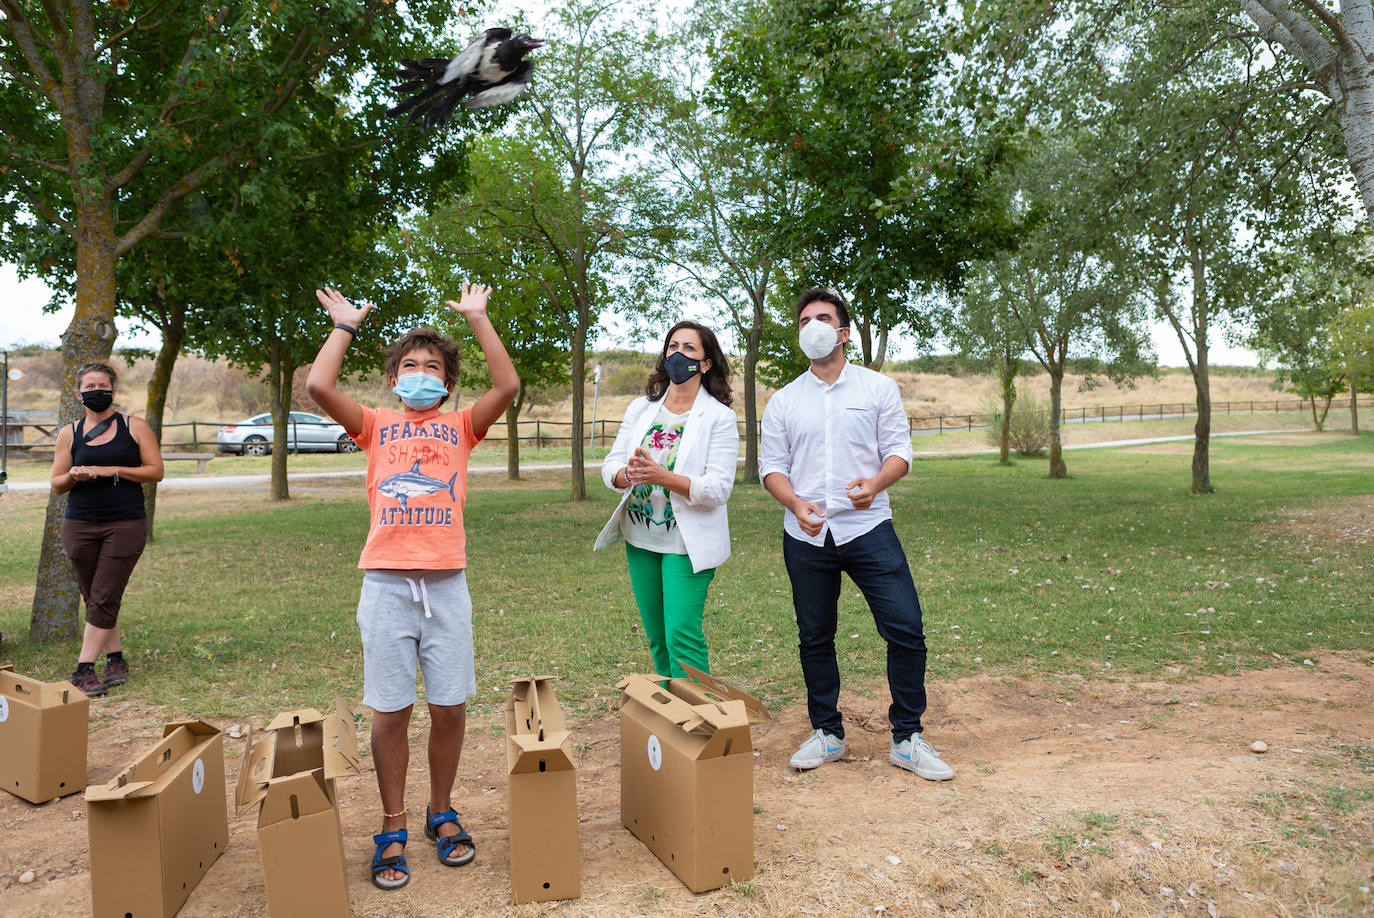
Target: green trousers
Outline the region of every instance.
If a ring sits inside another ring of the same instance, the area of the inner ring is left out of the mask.
[[[703,672],[709,673],[708,652],[703,632],[704,605],[709,585],[714,575],[714,568],[695,573],[687,554],[664,554],[639,548],[626,542],[626,551],[632,589],[650,647],[656,673],[675,677],[686,676],[681,664],[686,663]]]

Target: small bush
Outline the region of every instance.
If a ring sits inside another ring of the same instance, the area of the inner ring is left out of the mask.
[[[638,395],[642,394],[650,372],[641,366],[623,366],[613,370],[609,375],[603,378],[603,389],[608,394],[620,396]]]
[[[1025,457],[1037,457],[1045,455],[1051,442],[1049,401],[1033,393],[1019,392],[1012,410],[1009,437],[1010,448],[1019,455]],[[989,412],[992,421],[987,429],[987,438],[991,445],[999,447],[1002,421],[1000,398]]]

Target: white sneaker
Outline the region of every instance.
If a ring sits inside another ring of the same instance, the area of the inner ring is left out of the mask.
[[[793,769],[804,770],[814,769],[825,763],[839,761],[845,754],[845,741],[818,728],[802,744],[796,753],[791,757],[789,764]]]
[[[912,734],[910,739],[892,743],[889,757],[892,764],[910,771],[927,780],[937,781],[953,779],[954,770],[940,759],[939,755],[919,733]]]

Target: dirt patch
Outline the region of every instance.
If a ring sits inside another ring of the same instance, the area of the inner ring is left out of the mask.
[[[808,729],[803,705],[792,706],[755,734],[755,878],[747,883],[695,897],[618,823],[618,723],[606,715],[577,727],[583,894],[578,901],[509,908],[504,751],[494,710],[474,712],[456,794],[480,848],[474,865],[456,871],[440,867],[417,829],[410,848],[413,879],[406,891],[383,894],[366,883],[369,840],[379,818],[372,773],[342,782],[341,795],[353,912],[358,915],[684,915],[935,914],[1049,915],[1270,914],[1369,915],[1374,815],[1374,659],[1315,654],[1310,665],[1176,682],[1032,681],[986,676],[932,684],[927,734],[959,773],[947,784],[928,783],[888,765],[884,690],[844,694],[849,750],[845,761],[802,775],[787,769],[786,760]],[[83,800],[74,796],[36,807],[0,794],[0,897],[4,916],[63,916],[90,912]],[[252,815],[231,820],[231,845],[180,913],[185,916],[253,916],[266,914]],[[114,697],[93,702],[90,779],[104,780],[158,737],[164,712]],[[424,756],[415,745],[407,803],[422,810],[425,798]],[[226,739],[230,786],[235,778],[242,740]],[[1248,751],[1254,739],[1269,744],[1264,756]],[[424,736],[427,726],[418,714],[413,736]],[[17,877],[30,869],[37,879],[22,886]]]
[[[1358,496],[1337,500],[1326,501],[1321,508],[1284,510],[1284,518],[1266,525],[1266,530],[1288,534],[1296,534],[1310,542],[1325,544],[1343,544],[1350,548],[1359,545],[1367,545],[1374,541],[1374,496]]]

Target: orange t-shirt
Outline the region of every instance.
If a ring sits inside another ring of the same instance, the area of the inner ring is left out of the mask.
[[[401,413],[385,408],[364,410],[363,428],[353,438],[367,457],[366,487],[371,518],[370,529],[358,566],[364,569],[431,570],[465,569],[466,565],[463,511],[466,495],[466,477],[469,454],[479,440],[472,428],[471,409],[443,413],[435,409]]]

